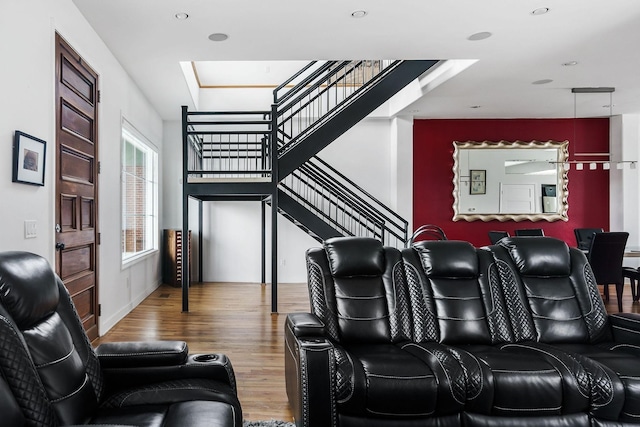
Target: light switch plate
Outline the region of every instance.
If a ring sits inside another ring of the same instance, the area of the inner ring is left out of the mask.
[[[24,223],[24,227],[25,239],[34,238],[38,237],[37,236],[37,222],[34,220],[25,220]]]

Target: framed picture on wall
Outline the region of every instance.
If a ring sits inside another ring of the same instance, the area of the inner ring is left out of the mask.
[[[19,131],[15,131],[13,150],[13,172],[12,181],[15,182],[33,185],[44,186],[45,168],[46,142],[25,133]]]
[[[470,194],[475,195],[486,194],[486,170],[470,170]]]

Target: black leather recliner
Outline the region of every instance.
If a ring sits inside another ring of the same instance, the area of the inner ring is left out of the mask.
[[[418,426],[615,427],[640,424],[640,315],[607,315],[584,254],[554,238],[513,238],[502,239],[498,245],[478,250],[466,242],[444,241],[421,242],[400,252],[367,238],[328,239],[323,248],[307,251],[311,313],[290,314],[285,324],[285,359],[287,391],[298,426]]]
[[[234,373],[230,361],[223,354],[189,355],[186,343],[178,341],[115,343],[104,343],[94,351],[85,333],[67,290],[43,257],[24,252],[0,252],[0,425],[9,427],[34,426],[49,427],[71,425],[116,425],[145,427],[210,426],[242,426],[241,407],[237,397]]]

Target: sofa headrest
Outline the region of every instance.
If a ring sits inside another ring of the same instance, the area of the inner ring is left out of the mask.
[[[498,245],[506,248],[519,271],[522,276],[549,277],[569,276],[571,268],[569,248],[565,242],[558,239],[547,237],[509,237],[501,240]]]
[[[428,277],[460,278],[473,278],[478,276],[479,265],[476,250],[469,242],[448,240],[446,241],[422,241],[412,245],[419,255],[425,272]]]
[[[55,275],[46,259],[34,254],[26,252],[2,252],[0,256],[0,300],[5,309],[13,318],[19,328],[24,329],[29,327],[53,313],[58,305],[59,297],[59,290]]]
[[[385,270],[385,259],[383,246],[381,242],[373,238],[361,237],[341,237],[325,240],[324,246],[329,262],[332,276],[337,277],[364,276],[378,276],[383,274]]]

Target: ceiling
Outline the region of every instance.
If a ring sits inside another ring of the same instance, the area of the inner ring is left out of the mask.
[[[179,120],[181,105],[193,105],[180,64],[185,61],[233,61],[225,65],[237,67],[239,61],[246,61],[248,72],[239,79],[238,73],[224,72],[225,63],[208,66],[220,75],[199,77],[216,81],[215,85],[262,84],[271,80],[260,75],[273,68],[258,61],[306,61],[316,59],[461,59],[478,61],[430,91],[399,113],[422,118],[538,118],[607,116],[611,114],[640,113],[640,1],[634,0],[448,0],[325,0],[312,2],[296,0],[107,0],[72,0],[165,120]],[[572,87],[615,87],[611,108],[609,94],[571,94]],[[210,41],[208,36],[213,33],[226,33],[230,38],[221,42]],[[475,41],[467,39],[478,32],[490,32],[492,37]],[[367,11],[364,18],[352,18],[352,11]],[[176,13],[188,13],[188,19],[176,20]],[[549,8],[546,14],[532,14],[539,8]],[[533,84],[546,79],[553,80],[545,84]],[[572,61],[578,62],[573,66],[562,65]]]

